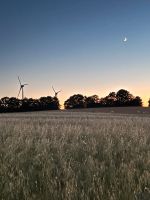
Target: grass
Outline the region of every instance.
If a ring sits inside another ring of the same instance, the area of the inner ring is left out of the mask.
[[[92,200],[150,200],[150,116],[142,117],[134,115],[108,114],[84,112],[50,112],[7,114],[0,114],[0,200],[47,200],[51,199],[58,200]]]

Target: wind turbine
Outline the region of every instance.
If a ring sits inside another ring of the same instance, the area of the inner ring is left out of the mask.
[[[61,90],[56,92],[53,86],[52,87],[52,88],[55,94],[56,99],[58,94],[59,93],[61,92]]]
[[[29,85],[27,84],[22,84],[18,75],[18,79],[20,86],[19,92],[17,98],[19,97],[21,90],[22,92],[22,99],[24,99],[24,86]]]

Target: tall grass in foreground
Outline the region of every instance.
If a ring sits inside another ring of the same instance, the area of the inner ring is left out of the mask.
[[[150,200],[150,118],[146,117],[141,118],[134,116],[113,115],[85,113],[73,113],[69,112],[64,113],[58,112],[43,112],[39,113],[11,114],[0,115],[0,200],[44,200],[78,200],[82,199],[89,200],[132,200],[136,199],[145,200]]]

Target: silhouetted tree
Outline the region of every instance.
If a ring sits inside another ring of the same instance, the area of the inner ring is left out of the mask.
[[[3,112],[7,112],[8,110],[9,101],[9,97],[5,97],[1,98],[1,109]]]
[[[55,111],[56,110],[60,109],[60,105],[59,100],[57,97],[53,97],[53,102],[52,107]]]
[[[115,92],[111,92],[110,94],[109,92],[109,95],[103,98],[102,98],[100,102],[102,106],[111,107],[116,106],[117,99],[116,94]]]
[[[99,107],[106,107],[107,106],[106,101],[106,99],[104,98],[100,98],[99,105]]]
[[[15,112],[19,110],[21,105],[21,101],[18,99],[14,97],[13,97],[9,98],[10,99],[6,102],[8,103],[8,108],[9,112]]]
[[[23,111],[29,111],[29,103],[28,98],[25,98],[21,100],[21,105],[20,110]]]
[[[39,99],[40,105],[41,110],[43,110],[47,109],[47,98],[46,97],[42,97]]]
[[[8,98],[10,97],[5,97],[0,100],[0,112],[7,112],[26,111],[30,111],[47,110],[56,110],[60,109],[59,99],[57,97],[53,97],[47,96],[49,97],[41,97],[40,99],[26,98],[22,99],[24,100],[20,100],[14,97]]]
[[[30,99],[26,99],[26,101],[23,101],[23,109],[25,109],[25,108],[30,111],[33,111],[40,110],[40,104],[38,99],[28,98]]]
[[[99,95],[92,95],[94,96],[90,96],[86,98],[86,107],[89,108],[99,107],[99,104],[100,100],[98,96]]]
[[[4,112],[2,105],[2,100],[0,98],[0,112]]]
[[[130,106],[131,104],[131,102],[133,99],[134,98],[132,94],[131,94],[126,90],[122,89],[118,91],[116,95],[117,101],[116,102],[117,104],[115,105],[120,106]]]
[[[142,99],[138,96],[134,97],[131,101],[131,106],[142,106],[143,102],[142,104]]]
[[[57,97],[53,97],[50,96],[46,97],[41,97],[39,101],[40,101],[40,106],[42,110],[56,110],[60,109],[60,106],[59,101]]]
[[[70,97],[70,98],[65,101],[64,105],[65,109],[69,109],[80,108],[85,108],[86,106],[86,97],[80,94],[76,94]]]

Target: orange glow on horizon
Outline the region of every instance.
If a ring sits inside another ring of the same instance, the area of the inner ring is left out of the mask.
[[[58,99],[59,99],[62,110],[64,107],[64,102],[71,96],[75,94],[82,94],[86,96],[91,96],[95,94],[97,94],[99,97],[100,98],[104,97],[108,95],[110,91],[114,91],[117,92],[118,90],[118,88],[114,90],[111,88],[107,88],[109,89],[104,88],[101,91],[95,88],[90,88],[88,91],[84,89],[80,90],[78,88],[74,89],[67,88],[67,90],[63,91],[58,95]],[[49,90],[44,90],[42,89],[38,91],[32,90],[30,88],[26,88],[25,92],[25,96],[28,98],[33,98],[37,99],[43,96],[54,96],[53,91]],[[134,90],[132,88],[131,93],[132,94],[135,96],[140,96],[142,99],[143,103],[143,107],[148,107],[148,100],[150,99],[150,95],[147,95],[148,88],[146,88],[143,92],[143,90],[139,88]],[[1,98],[5,96],[11,97],[15,95],[12,94],[16,94],[17,96],[17,92],[16,92],[18,88],[17,87],[15,91],[11,91],[11,93],[7,93],[10,95],[1,95],[0,99]],[[119,88],[124,88],[130,91],[130,88],[121,87]],[[76,92],[77,91],[79,92]]]

